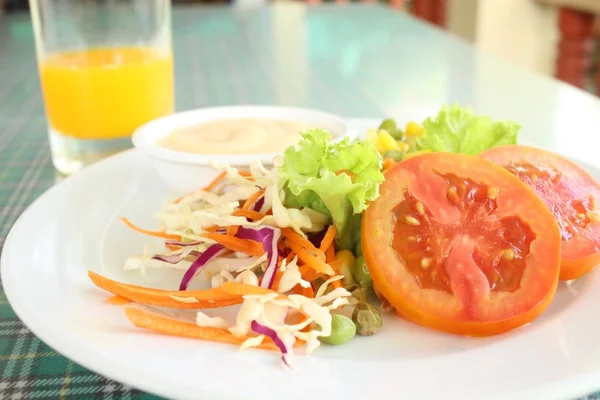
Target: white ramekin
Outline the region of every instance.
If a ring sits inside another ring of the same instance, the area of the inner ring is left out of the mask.
[[[274,106],[224,106],[226,107],[205,108],[177,113],[148,122],[137,129],[134,133],[132,138],[134,146],[150,156],[158,173],[171,189],[180,194],[184,194],[197,190],[211,181],[219,173],[211,167],[211,162],[219,164],[227,164],[240,169],[247,168],[252,161],[259,160],[267,167],[278,153],[224,155],[189,153],[168,149],[157,145],[158,141],[170,134],[175,129],[210,121],[222,119],[256,118],[263,119],[292,120],[306,123],[307,125],[328,130],[331,134],[335,142],[347,135],[347,127],[343,118],[329,113],[308,109]]]

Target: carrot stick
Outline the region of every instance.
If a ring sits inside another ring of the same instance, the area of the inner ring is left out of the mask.
[[[125,217],[120,217],[121,220],[131,229],[138,232],[151,236],[159,237],[170,240],[181,240],[181,236],[177,235],[167,234],[163,232],[158,231],[154,231],[148,230],[138,227],[132,223]]]
[[[125,315],[134,326],[169,335],[205,340],[236,345],[241,345],[249,336],[239,337],[235,336],[225,329],[210,327],[201,327],[191,322],[180,321],[167,317],[148,312],[137,307],[125,307]],[[279,351],[278,347],[274,344],[270,338],[266,337],[262,343],[256,347],[263,349],[270,350]]]
[[[132,302],[131,301],[119,295],[114,295],[107,299],[108,304],[121,305],[127,304]]]
[[[223,171],[213,179],[213,181],[199,191],[209,191],[211,190],[226,176],[227,172]],[[173,202],[173,204],[177,204],[183,200],[185,198],[197,192],[193,192],[186,195],[180,197]]]
[[[204,237],[213,240],[218,243],[231,250],[255,256],[262,256],[265,252],[262,244],[258,242],[252,240],[246,239],[242,239],[232,236],[214,233],[207,233],[202,235]]]
[[[136,303],[165,307],[183,309],[192,309],[215,308],[241,303],[243,300],[241,296],[237,296],[226,293],[221,288],[193,291],[173,291],[149,288],[118,282],[102,276],[91,271],[88,271],[88,275],[92,281],[97,287]]]
[[[278,293],[273,290],[251,285],[245,284],[228,281],[223,283],[221,289],[226,293],[233,296],[258,295],[264,295],[274,293]]]
[[[239,216],[248,218],[254,220],[259,220],[265,217],[267,215],[251,210],[245,210],[241,209],[233,212],[232,216]]]
[[[325,261],[325,254],[320,250],[313,245],[310,241],[303,238],[299,235],[291,228],[283,228],[282,231],[283,236],[290,242],[294,242],[297,245],[301,246],[310,252],[316,257],[322,261]]]
[[[330,225],[327,230],[321,242],[319,249],[324,252],[328,250],[332,245],[335,238],[336,233],[336,229],[334,225]]]
[[[322,260],[310,254],[306,249],[301,246],[296,244],[295,242],[289,241],[288,244],[291,249],[295,252],[299,259],[305,263],[308,266],[312,268],[316,271],[328,275],[333,275],[334,271],[331,267]]]
[[[264,194],[265,190],[266,189],[261,189],[250,196],[246,201],[242,207],[242,209],[246,210],[250,209],[255,202]]]

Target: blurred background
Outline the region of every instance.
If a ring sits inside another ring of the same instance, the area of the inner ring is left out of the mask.
[[[380,2],[390,8],[390,12],[406,12],[469,41],[479,49],[497,56],[536,73],[551,76],[598,95],[600,84],[600,54],[598,50],[600,39],[600,0],[305,0],[309,3],[343,3],[359,1]],[[254,4],[300,0],[173,0],[173,4],[224,5],[232,2]],[[28,0],[0,0],[0,14],[28,13]]]

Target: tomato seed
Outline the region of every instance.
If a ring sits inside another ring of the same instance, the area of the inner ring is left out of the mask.
[[[514,259],[515,255],[515,253],[513,249],[505,249],[503,252],[503,257],[504,259],[509,261]]]
[[[431,264],[432,260],[429,258],[424,258],[420,261],[420,266],[424,269],[428,269]]]
[[[579,213],[576,215],[578,219],[583,220],[585,220],[586,217],[585,214],[581,213]]]
[[[415,204],[415,208],[419,214],[424,215],[425,213],[424,207],[423,203],[419,202],[416,202]]]
[[[449,200],[454,203],[458,203],[459,199],[456,189],[454,186],[450,186],[447,191],[447,195]]]
[[[405,219],[408,224],[413,225],[420,225],[420,221],[415,218],[410,216],[406,216]]]
[[[499,189],[495,188],[489,188],[488,191],[488,198],[491,200],[495,200],[497,197],[499,193]]]

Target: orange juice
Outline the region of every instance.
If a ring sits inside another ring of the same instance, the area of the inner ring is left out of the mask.
[[[40,65],[40,76],[47,115],[51,127],[62,134],[79,139],[112,139],[130,136],[136,128],[150,120],[172,113],[174,106],[173,60],[170,54],[166,55],[150,48],[125,47],[121,48],[107,48],[57,54],[47,57]]]

